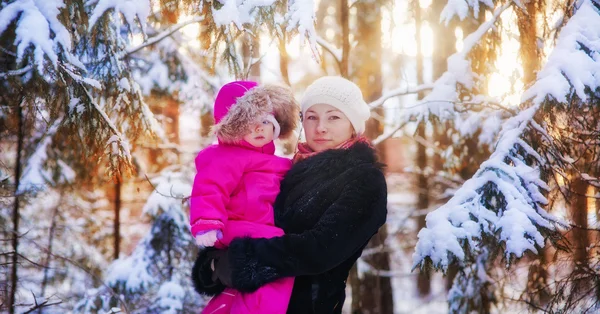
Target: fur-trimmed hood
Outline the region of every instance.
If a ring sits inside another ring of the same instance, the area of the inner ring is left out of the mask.
[[[257,83],[240,81],[230,83],[224,86],[219,93],[215,102],[215,125],[213,129],[216,136],[222,141],[226,143],[236,143],[240,141],[256,120],[269,114],[273,115],[279,124],[280,128],[280,134],[279,138],[285,139],[291,136],[296,128],[299,120],[299,105],[295,99],[291,90],[285,87],[274,85],[253,86],[247,83]],[[217,113],[223,113],[223,108],[218,108],[218,106],[227,106],[226,115],[217,117]],[[235,102],[229,105],[224,99]]]

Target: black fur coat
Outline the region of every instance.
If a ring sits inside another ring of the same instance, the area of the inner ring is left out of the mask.
[[[373,149],[364,143],[357,143],[350,148],[325,151],[295,164],[282,180],[281,189],[274,206],[276,225],[285,231],[285,236],[268,239],[257,239],[243,238],[232,241],[228,250],[228,254],[234,288],[248,292],[253,291],[265,284],[282,277],[292,276],[296,279],[287,313],[319,314],[340,313],[345,299],[346,280],[351,268],[370,239],[385,222],[387,211],[387,189],[385,179]],[[210,261],[206,256],[206,250],[199,254],[193,272],[193,278],[196,289],[202,294],[216,294],[224,288],[211,280]]]

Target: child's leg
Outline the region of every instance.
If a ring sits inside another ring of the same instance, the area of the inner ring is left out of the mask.
[[[212,298],[202,314],[219,314],[223,313],[240,314],[285,314],[287,310],[293,287],[294,278],[290,277],[288,278],[282,278],[266,285],[251,293],[241,293],[236,290],[228,288],[222,293]],[[283,235],[285,233],[281,229],[274,226],[264,225],[246,221],[228,221],[223,232],[223,237],[214,247],[221,248],[227,247],[234,238],[242,237],[263,238],[269,238]]]
[[[235,297],[239,292],[235,290],[230,288],[226,288],[225,290],[218,295],[213,297],[208,303],[201,313],[204,314],[215,314],[236,313],[231,311],[232,305],[234,301]]]
[[[266,285],[251,293],[240,293],[234,298],[230,313],[241,314],[257,314],[261,313],[268,314],[286,314],[293,287],[294,277],[288,277],[286,278],[282,278]]]

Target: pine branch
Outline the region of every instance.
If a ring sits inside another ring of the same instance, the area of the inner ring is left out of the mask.
[[[80,83],[81,86],[93,107],[100,115],[116,137],[118,141],[122,143],[127,142],[123,135],[119,132],[117,128],[104,111],[99,106],[94,100],[88,89]],[[130,157],[131,153],[128,148],[127,148],[122,145],[119,145],[124,149],[127,156]]]
[[[0,73],[0,78],[4,78],[12,76],[18,76],[26,73],[30,71],[33,67],[32,68],[31,64],[20,69],[14,70],[13,70],[6,72]]]

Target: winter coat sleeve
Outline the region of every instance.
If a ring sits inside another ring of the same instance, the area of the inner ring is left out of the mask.
[[[222,230],[222,229],[228,218],[226,207],[229,202],[230,196],[239,183],[242,177],[244,169],[243,165],[237,158],[227,158],[214,150],[203,151],[197,156],[195,161],[197,173],[195,177],[190,200],[190,218],[191,232],[194,236],[198,233],[210,230]]]
[[[282,277],[311,275],[323,273],[339,265],[361,249],[385,222],[387,211],[387,189],[383,173],[379,169],[371,168],[357,172],[354,180],[347,183],[341,194],[325,212],[313,228],[299,234],[289,234],[279,237],[267,239],[253,239],[247,238],[232,240],[228,252],[234,288],[243,291],[253,291],[265,284]]]

